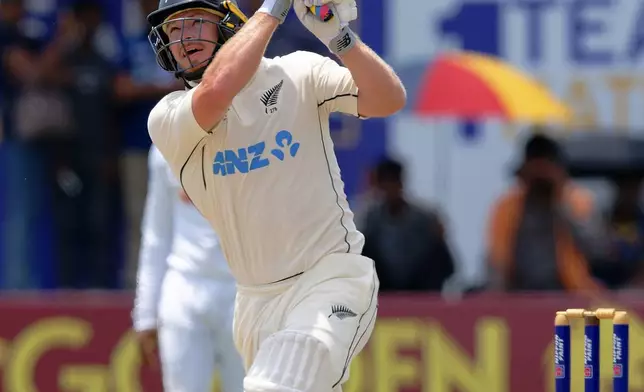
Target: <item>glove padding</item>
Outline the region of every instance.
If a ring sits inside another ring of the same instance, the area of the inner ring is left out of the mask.
[[[256,11],[266,13],[275,17],[280,21],[280,24],[284,22],[293,3],[293,0],[265,0],[261,7]]]
[[[294,9],[299,19],[305,27],[326,45],[331,51],[337,54],[341,54],[351,48],[355,44],[356,38],[354,33],[349,29],[349,23],[357,18],[358,11],[355,0],[332,0],[332,2],[327,3],[333,13],[334,17],[326,22],[319,19],[319,17],[311,13],[305,1],[324,1],[322,0],[294,0]]]

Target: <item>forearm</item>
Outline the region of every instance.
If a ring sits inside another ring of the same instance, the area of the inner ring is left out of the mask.
[[[4,59],[2,57],[3,65],[9,70],[10,76],[20,83],[30,83],[37,79],[39,74],[37,65],[37,61],[34,61],[29,54],[23,50],[15,48],[10,48],[6,51]]]
[[[68,85],[73,80],[68,69],[64,65],[64,59],[67,54],[74,50],[70,43],[66,40],[60,37],[56,37],[46,48],[43,53],[38,59],[34,73],[34,77],[40,82],[46,82],[61,85]]]
[[[234,98],[248,83],[256,72],[262,59],[268,44],[273,33],[279,24],[279,20],[269,14],[258,12],[219,50],[213,61],[205,71],[201,83],[204,88],[211,88],[217,91],[218,101],[228,107]]]
[[[339,57],[349,70],[359,91],[359,114],[370,117],[388,116],[402,109],[406,102],[406,91],[401,81],[393,69],[365,44],[358,40],[355,46]]]
[[[157,313],[163,279],[167,270],[167,265],[164,256],[161,261],[156,259],[157,263],[142,262],[137,272],[136,297],[135,296],[134,308],[132,316],[134,329],[139,331],[156,328],[157,322]]]

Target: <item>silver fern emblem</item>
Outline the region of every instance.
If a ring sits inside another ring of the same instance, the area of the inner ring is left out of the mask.
[[[276,105],[279,97],[279,94],[283,85],[283,79],[278,84],[273,87],[262,94],[260,100],[266,108],[266,114],[276,112],[276,108],[271,107]]]
[[[357,316],[357,314],[347,307],[342,305],[333,305],[331,308],[331,314],[327,317],[330,318],[335,315],[339,320],[344,320],[344,319]]]

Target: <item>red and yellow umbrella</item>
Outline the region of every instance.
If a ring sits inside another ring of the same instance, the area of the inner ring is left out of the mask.
[[[527,122],[535,124],[544,123],[565,122],[570,119],[571,111],[539,82],[506,63],[494,57],[472,52],[444,54],[434,62],[425,75],[416,104],[415,112],[422,116],[445,116],[466,118],[474,120],[489,117],[497,117],[513,122]]]

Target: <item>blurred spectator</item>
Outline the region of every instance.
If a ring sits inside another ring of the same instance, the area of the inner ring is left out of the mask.
[[[36,58],[39,47],[38,43],[26,36],[20,28],[24,10],[21,0],[1,0],[0,5],[0,51],[2,63],[2,74],[0,74],[2,101],[4,108],[9,110],[4,110],[3,122],[10,121],[10,115],[11,111],[8,105],[12,103],[12,98],[23,83],[31,82],[39,73]]]
[[[12,112],[10,106],[13,102],[13,97],[20,86],[21,82],[26,82],[30,79],[31,75],[30,71],[34,71],[36,65],[33,58],[35,49],[37,49],[37,45],[22,33],[19,27],[24,12],[21,0],[4,0],[0,2],[0,49],[2,72],[0,75],[0,90],[3,107],[3,128],[8,128],[7,124],[11,119],[10,113]]]
[[[537,134],[530,137],[525,146],[523,163],[519,169],[517,183],[502,195],[492,210],[488,232],[488,255],[490,266],[490,283],[492,288],[508,290],[585,290],[598,288],[589,271],[589,263],[605,260],[607,248],[603,229],[590,192],[571,183],[567,176],[559,146],[554,140],[544,135]]]
[[[170,73],[163,70],[157,65],[155,56],[148,40],[149,27],[146,18],[149,13],[157,9],[158,0],[140,0],[123,2],[126,8],[123,32],[121,54],[120,71],[117,77],[116,92],[120,102],[119,115],[119,127],[121,131],[120,174],[122,182],[122,196],[125,212],[126,255],[124,276],[126,287],[134,287],[140,240],[140,228],[147,189],[147,156],[151,142],[147,130],[147,121],[150,111],[163,96],[170,92],[184,88],[182,84]]]
[[[3,133],[2,136],[3,170],[6,177],[6,213],[3,223],[4,238],[2,238],[4,257],[7,262],[0,274],[7,288],[28,288],[38,285],[30,271],[33,267],[30,262],[37,259],[38,247],[34,247],[31,241],[37,230],[44,200],[41,183],[41,164],[40,157],[26,138],[34,132],[38,132],[43,125],[51,129],[54,122],[54,118],[49,118],[40,101],[35,111],[30,109],[40,91],[42,97],[48,99],[53,97],[38,87],[47,68],[41,60],[41,44],[25,35],[21,28],[24,11],[22,0],[1,0],[0,8],[0,108]],[[27,117],[21,116],[19,112],[28,112]]]
[[[114,137],[115,125],[113,121],[115,69],[95,47],[97,29],[102,25],[102,10],[98,3],[86,0],[75,4],[70,12],[61,16],[57,33],[43,60],[54,76],[66,98],[60,105],[69,106],[71,117],[66,131],[42,133],[37,140],[47,161],[48,177],[53,190],[53,213],[56,252],[59,263],[59,284],[65,288],[109,288],[115,286],[116,252],[115,230],[118,202],[118,181],[116,165],[116,141]]]
[[[454,273],[454,262],[450,251],[444,238],[443,226],[437,214],[411,202],[404,195],[404,176],[402,163],[389,159],[383,159],[375,168],[375,183],[380,195],[370,201],[370,205],[358,225],[365,236],[363,255],[374,259],[379,276],[381,291],[440,291],[446,279]]]
[[[595,269],[595,273],[610,289],[633,288],[644,288],[644,212],[639,203],[639,198],[642,181],[642,174],[621,175],[614,179],[617,190],[616,198],[612,208],[608,215],[611,244],[611,262],[598,265]]]
[[[356,194],[350,201],[350,206],[355,216],[355,220],[360,221],[364,219],[364,217],[373,205],[381,201],[380,198],[380,193],[377,186],[376,173],[376,168],[374,167],[366,172],[363,185],[361,191]]]

